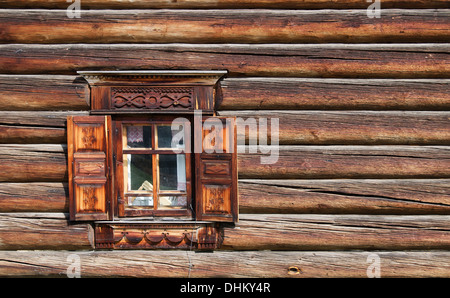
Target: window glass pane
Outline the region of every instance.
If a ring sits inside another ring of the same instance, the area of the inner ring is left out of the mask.
[[[127,148],[151,148],[152,146],[152,131],[151,126],[133,125],[129,125],[131,126],[126,126],[127,142]]]
[[[158,207],[165,208],[187,209],[187,200],[186,196],[168,196],[164,195],[159,197],[159,203]]]
[[[128,205],[131,206],[145,206],[152,207],[153,205],[153,197],[151,196],[136,196],[138,197],[129,196],[128,199]]]
[[[160,191],[186,191],[186,169],[185,154],[159,154],[159,175]]]
[[[158,141],[158,148],[174,148],[183,149],[184,147],[184,134],[183,136],[184,131],[183,126],[176,127],[174,127],[179,129],[175,130],[172,130],[172,126],[170,125],[158,125],[157,127]],[[172,144],[172,140],[173,142],[175,144]]]
[[[127,162],[127,177],[128,175],[127,188],[125,188],[129,191],[146,191],[152,194],[153,190],[152,162],[152,154],[127,154],[125,155]]]

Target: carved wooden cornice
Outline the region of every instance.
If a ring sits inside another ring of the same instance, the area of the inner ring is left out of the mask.
[[[160,84],[162,80],[166,86],[167,84],[196,85],[214,85],[222,77],[228,73],[224,70],[118,70],[116,71],[78,71],[78,73],[86,79],[91,86],[98,85],[106,85],[110,83],[116,84],[119,83],[127,85],[133,85],[145,83],[156,84]]]
[[[169,223],[165,224],[143,223],[136,224],[130,223],[96,223],[95,228],[95,243],[96,249],[171,249],[204,250],[211,250],[219,248],[222,242],[222,231],[218,225],[213,223]]]
[[[228,72],[220,70],[212,71],[190,70],[147,70],[137,71],[79,71],[78,73],[86,79],[91,88],[91,113],[96,114],[145,113],[159,114],[164,113],[192,113],[196,110],[201,110],[206,114],[212,114],[215,107],[216,98],[218,81]]]

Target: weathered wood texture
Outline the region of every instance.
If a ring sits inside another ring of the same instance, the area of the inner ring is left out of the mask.
[[[225,78],[221,83],[223,96],[218,109],[222,110],[240,110],[245,109],[254,110],[258,109],[273,110],[309,109],[320,110],[424,110],[450,110],[450,80],[434,80],[430,79],[426,80],[366,79],[328,79],[306,78],[281,78],[277,77],[261,78],[234,78]]]
[[[279,146],[279,153],[272,152],[272,161],[277,161],[273,164],[261,164],[261,158],[268,158],[269,154],[258,152],[238,155],[239,173],[240,178],[284,179],[353,178],[443,178],[450,177],[450,170],[449,147],[443,146]]]
[[[6,145],[0,145],[0,181],[13,181],[36,182],[48,181],[63,182],[67,181],[67,147],[64,145],[48,145],[44,144],[32,145],[21,145],[10,144]]]
[[[238,140],[240,144],[256,142],[261,139],[261,135],[266,136],[270,139],[272,135],[272,126],[274,121],[278,121],[278,129],[274,130],[281,145],[308,144],[391,144],[413,144],[450,145],[450,112],[430,112],[416,111],[412,112],[388,111],[288,111],[253,111],[220,111],[219,115],[230,117],[235,116],[238,120]]]
[[[315,278],[319,277],[338,278],[366,278],[368,269],[373,262],[371,252],[333,251],[309,251],[287,252],[279,251],[247,252],[236,252],[220,251],[212,253],[201,253],[178,251],[86,251],[82,252],[60,251],[0,251],[0,276],[26,277],[30,276],[53,277],[66,277],[68,272],[73,274],[72,267],[76,256],[80,261],[80,277],[131,277],[224,278]],[[375,253],[380,259],[380,277],[442,278],[450,277],[450,252],[444,251],[386,251]],[[279,290],[272,289],[272,293]]]
[[[286,111],[219,111],[219,115],[238,118],[238,142],[257,142],[259,136],[256,128],[248,131],[248,127],[261,128],[260,134],[271,138],[271,127],[274,121],[279,121],[278,132],[279,143],[283,145],[314,144],[357,144],[368,145],[372,144],[423,145],[450,145],[450,112],[426,111]],[[66,119],[68,115],[88,115],[88,112],[76,111],[59,112],[55,111],[0,111],[0,143],[37,143],[62,144],[66,143]],[[267,129],[262,128],[263,123],[267,123]]]
[[[68,224],[68,214],[62,213],[0,213],[0,250],[39,249],[59,250],[72,249],[91,249],[93,244],[93,233],[89,224]]]
[[[206,69],[227,69],[230,76],[288,76],[304,77],[391,78],[450,78],[450,52],[448,44],[340,44],[264,44],[260,45],[240,44],[163,44],[141,45],[137,44],[91,45],[82,44],[70,45],[32,45],[18,44],[0,45],[0,72],[20,74],[42,74],[46,73],[73,74],[78,70],[89,69]]]
[[[378,179],[374,180],[358,179],[310,180],[272,180],[240,179],[239,184],[239,210],[240,214],[249,213],[283,214],[308,213],[315,214],[319,213],[342,214],[450,214],[450,179]],[[68,187],[66,183],[50,183],[0,183],[0,212],[68,212]]]
[[[239,191],[240,213],[334,213],[363,214],[450,214],[450,179],[393,179],[359,180],[345,179],[323,180],[261,180],[241,179],[239,183]]]
[[[0,143],[64,143],[66,138],[65,129],[61,128],[41,127],[12,126],[8,125],[0,125]]]
[[[360,8],[366,9],[370,4],[363,1],[357,0],[334,1],[332,0],[307,0],[303,1],[293,0],[199,0],[179,0],[175,1],[169,0],[135,0],[131,1],[127,0],[83,0],[81,7],[83,9],[125,9],[168,8],[175,9],[184,8],[218,8],[231,9],[242,8],[303,9]],[[0,8],[54,8],[65,9],[71,4],[64,0],[0,0]],[[382,5],[383,8],[448,8],[448,2],[445,0],[383,0]]]
[[[382,19],[369,19],[366,9],[371,3],[358,0],[341,1],[319,0],[292,1],[288,0],[231,0],[129,1],[82,0],[82,9],[111,9],[81,12],[81,19],[70,19],[65,12],[70,3],[63,0],[0,0],[0,8],[58,8],[54,10],[0,10],[0,144],[0,276],[65,276],[73,253],[81,257],[82,276],[199,277],[367,277],[368,254],[374,252],[381,257],[381,277],[450,277],[450,194],[449,91],[450,67],[449,10],[392,10],[388,8],[449,8],[447,0],[424,1],[420,0],[382,1]],[[75,72],[81,70],[117,70],[122,69],[228,69],[230,74],[222,81],[223,91],[218,109],[222,115],[280,119],[280,153],[276,164],[260,164],[263,153],[239,153],[240,222],[225,228],[223,249],[207,254],[179,251],[92,251],[93,231],[89,223],[73,224],[68,221],[66,115],[85,115],[89,109],[89,87]],[[243,10],[246,8],[267,8],[272,10]],[[285,9],[329,9],[307,11]],[[146,10],[111,10],[117,8]],[[354,9],[338,11],[333,8]]]
[[[370,79],[286,78],[268,77],[240,78],[232,77],[223,79],[221,83],[223,95],[217,109],[222,110],[254,110],[258,109],[273,110],[311,109],[318,110],[450,110],[450,80],[442,79],[411,79],[407,80],[389,79]],[[2,110],[19,111],[35,110],[46,111],[69,110],[73,111],[89,109],[89,89],[86,81],[78,76],[42,75],[0,75],[0,106]]]
[[[46,112],[24,111],[8,111],[6,112],[0,111],[0,143],[4,144],[13,143],[38,143],[59,144],[66,143],[66,117],[70,114],[81,114],[78,112]]]
[[[83,17],[69,19],[66,10],[0,10],[0,29],[2,33],[0,42],[5,43],[166,43],[172,42],[193,43],[312,43],[341,42],[350,43],[383,42],[450,42],[450,10],[397,10],[383,9],[383,18],[368,18],[366,9],[361,10],[188,10],[90,10],[82,12]]]
[[[68,187],[67,183],[0,183],[0,212],[69,212],[69,204]]]
[[[30,143],[63,144],[67,143],[66,128],[66,120],[68,115],[88,115],[88,111],[84,112],[71,111],[67,112],[53,111],[48,112],[46,111],[0,111],[0,143],[6,144],[9,143]]]
[[[302,215],[270,214],[242,214],[236,228],[225,228],[224,235],[223,249],[242,250],[322,250],[345,249],[382,250],[445,249],[450,249],[450,234],[449,215],[404,215],[400,216],[390,215],[312,215],[306,214]]]
[[[242,214],[236,227],[224,228],[223,250],[311,250],[356,249],[373,250],[409,250],[432,249],[450,249],[450,217],[445,215],[324,215],[298,214],[294,215],[278,214]],[[57,250],[90,248],[92,237],[89,224],[68,224],[67,214],[59,213],[0,213],[0,250],[41,249],[52,249]]]
[[[4,75],[0,75],[0,104],[1,110],[24,110],[42,110],[46,111],[55,110],[89,110],[90,97],[89,88],[87,82],[80,77],[74,76],[61,76],[57,75],[53,76]]]
[[[278,160],[273,164],[261,164],[261,157],[270,156],[262,152],[252,153],[238,153],[238,160],[239,178],[288,179],[368,178],[398,178],[450,178],[450,154],[449,147],[443,146],[279,146],[279,152],[272,151],[272,156]],[[0,182],[67,182],[67,157],[65,145],[37,144],[30,145],[8,144],[0,146]]]

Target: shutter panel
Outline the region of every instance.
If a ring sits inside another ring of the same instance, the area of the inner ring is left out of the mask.
[[[237,170],[237,150],[235,118],[210,117],[202,119],[201,132],[201,136],[198,128],[200,124],[196,122],[195,127],[196,132],[195,137],[196,147],[196,151],[201,148],[201,153],[195,151],[196,179],[196,214],[197,220],[204,220],[220,222],[237,222],[238,218]],[[199,144],[200,140],[203,144]]]
[[[112,197],[111,161],[110,146],[111,120],[110,116],[69,116],[67,120],[68,150],[68,160],[70,219],[75,221],[90,220],[103,220],[112,219],[111,206],[110,198]]]

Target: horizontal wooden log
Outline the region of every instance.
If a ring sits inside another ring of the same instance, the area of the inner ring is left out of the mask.
[[[66,120],[68,115],[88,115],[88,112],[80,111],[68,111],[62,112],[50,111],[0,111],[0,143],[6,144],[11,143],[40,143],[51,144],[66,143],[67,139],[66,132]]]
[[[368,214],[450,214],[450,179],[388,179],[368,180],[346,179],[324,180],[269,180],[241,179],[239,183],[239,213],[327,213]]]
[[[272,148],[257,148],[255,153],[238,153],[239,178],[284,179],[313,179],[352,178],[367,179],[374,178],[378,179],[387,178],[450,178],[450,151],[448,146],[280,146]],[[0,182],[67,182],[67,158],[65,145],[38,144],[16,144],[12,145],[0,145]]]
[[[41,249],[66,250],[67,249],[88,249],[93,247],[93,232],[91,226],[85,223],[81,224],[70,224],[68,221],[68,214],[60,213],[0,213],[0,250]]]
[[[16,126],[0,125],[0,143],[48,143],[52,144],[57,143],[64,143],[66,139],[66,134],[65,129],[61,128],[50,128],[36,127]]]
[[[271,139],[273,122],[278,121],[278,129],[274,129],[273,134],[278,134],[279,144],[286,145],[309,144],[369,144],[450,145],[450,112],[423,111],[300,111],[220,111],[219,115],[238,118],[238,142],[242,144],[261,141],[261,137],[258,133]],[[87,115],[89,112],[75,111],[60,112],[34,111],[12,111],[0,112],[0,143],[66,143],[66,119],[68,115]],[[266,122],[267,129],[263,128]]]
[[[306,43],[329,42],[359,43],[370,42],[450,42],[450,21],[450,10],[397,10],[383,9],[383,18],[369,18],[366,9],[356,10],[196,10],[116,10],[88,10],[82,12],[83,16],[79,18],[69,18],[67,10],[0,10],[0,29],[2,33],[0,42],[5,43],[171,43],[175,42],[190,43]]]
[[[0,111],[0,124],[5,125],[18,126],[39,127],[60,128],[66,128],[67,124],[67,118],[69,115],[74,116],[85,116],[89,115],[89,111]]]
[[[354,8],[366,8],[371,4],[356,0],[337,1],[329,0],[307,0],[303,1],[293,0],[273,0],[269,1],[265,0],[179,0],[175,1],[167,0],[154,0],[150,1],[144,0],[83,0],[81,9],[125,9],[168,8],[174,9],[199,8],[208,9],[215,8],[240,9],[244,8],[301,9],[320,9],[343,8],[349,9]],[[65,9],[71,4],[64,0],[0,0],[0,8],[53,8]],[[422,0],[383,0],[382,8],[448,8],[448,2],[441,0],[426,1]]]
[[[224,227],[223,250],[332,250],[336,249],[395,250],[450,249],[450,215],[350,215],[298,214],[294,215],[280,214],[241,214],[238,224],[234,227]],[[0,250],[77,249],[84,249],[90,247],[92,238],[92,232],[88,224],[69,224],[65,213],[0,213]]]
[[[450,178],[450,154],[449,147],[443,146],[280,146],[277,153],[276,145],[271,152],[269,147],[253,148],[255,153],[238,153],[239,178],[281,179],[311,179],[354,178],[365,179],[375,178],[379,179],[386,178]],[[249,152],[250,147],[244,151]]]
[[[442,79],[403,80],[389,79],[336,79],[256,77],[252,78],[225,78],[221,83],[223,95],[217,109],[222,110],[264,109],[273,110],[312,109],[317,110],[338,110],[342,109],[359,110],[450,110],[450,104],[450,80]],[[33,110],[49,111],[56,110],[69,110],[73,111],[89,109],[89,89],[86,81],[77,76],[39,75],[0,75],[0,105],[2,110],[18,111]]]
[[[54,73],[75,75],[77,70],[140,69],[227,69],[230,76],[280,76],[301,77],[396,78],[450,78],[450,52],[448,44],[317,44],[312,45],[298,44],[266,44],[262,45],[238,44],[206,44],[202,45],[180,44],[159,44],[145,45],[135,44],[93,45],[84,44],[68,45],[37,45],[11,44],[9,45],[0,45],[0,72],[6,74],[37,74]]]
[[[329,214],[450,214],[450,179],[385,179],[369,180],[359,179],[311,180],[269,180],[241,179],[238,186],[239,192],[239,210],[240,214],[249,213],[278,213],[293,214],[298,213]],[[53,183],[0,183],[0,212],[69,212],[68,187],[66,183]]]
[[[305,78],[280,78],[271,77],[267,78],[226,78],[221,82],[223,97],[217,109],[222,110],[264,109],[273,110],[311,109],[316,110],[329,109],[368,110],[450,110],[450,104],[450,80],[435,80],[431,79],[425,80],[365,79],[327,79]]]
[[[27,182],[64,182],[68,181],[67,170],[67,146],[63,145],[38,144],[36,145],[15,145],[0,145],[0,181],[5,181],[18,182],[22,181]]]
[[[69,196],[67,183],[53,183],[0,183],[0,212],[69,212]]]
[[[304,214],[300,215],[272,214],[268,215],[256,214],[242,214],[236,227],[225,228],[224,235],[223,249],[242,250],[330,250],[337,249],[392,250],[437,249],[450,249],[450,215],[403,215],[399,216],[391,215],[310,215]]]
[[[394,144],[402,145],[406,144],[417,145],[450,145],[450,112],[430,112],[416,111],[412,112],[400,111],[286,111],[220,111],[220,116],[237,117],[238,144],[258,144],[263,136],[272,139],[273,135],[278,138],[279,144],[286,145],[309,144],[360,144],[364,145],[377,144]],[[267,143],[263,141],[263,145]]]
[[[89,109],[90,95],[87,82],[79,77],[75,76],[56,76],[0,75],[0,104],[1,110],[9,110],[13,111],[24,110],[41,110],[45,111],[58,110],[85,110]]]
[[[258,252],[243,251],[239,252],[223,251],[217,251],[213,253],[200,253],[180,251],[140,251],[0,251],[0,277],[68,277],[67,273],[75,274],[74,262],[80,260],[80,277],[122,277],[211,278],[367,278],[369,266],[374,264],[374,257],[378,257],[380,262],[380,278],[400,277],[421,278],[443,278],[450,277],[450,251],[381,251],[376,253],[365,251],[268,251]],[[272,284],[270,293],[278,293],[278,289]],[[180,289],[176,288],[172,293],[178,293]],[[161,284],[161,280],[154,280],[155,283]],[[224,282],[234,283],[230,280]],[[152,286],[152,280],[148,281]],[[216,289],[215,293],[220,291]]]

